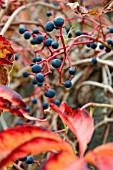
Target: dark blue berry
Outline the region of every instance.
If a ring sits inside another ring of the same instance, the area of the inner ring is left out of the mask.
[[[18,54],[15,54],[15,60],[18,60],[19,58]]]
[[[57,27],[62,27],[64,23],[64,19],[61,17],[56,17],[54,20],[54,25]]]
[[[68,34],[68,38],[71,38],[72,37],[72,33],[71,32]]]
[[[70,27],[66,27],[66,33],[68,33],[69,32],[71,28]]]
[[[76,36],[79,36],[83,33],[79,30],[75,30],[77,31],[75,32]]]
[[[96,64],[97,63],[97,59],[96,58],[92,58],[91,62],[93,63],[91,64]]]
[[[110,27],[109,30],[110,33],[113,33],[113,27]]]
[[[43,102],[43,109],[47,109],[49,106],[48,102]]]
[[[37,73],[36,76],[36,80],[41,83],[44,82],[44,75],[41,73]]]
[[[39,62],[42,61],[42,58],[38,57],[35,57],[31,60],[35,63],[35,62]]]
[[[33,85],[37,85],[37,80],[35,79],[33,79],[32,82]]]
[[[44,93],[46,97],[52,98],[56,95],[56,91],[52,89],[51,89],[47,91],[44,92],[46,93]]]
[[[53,49],[57,49],[59,47],[59,43],[57,41],[53,41],[51,44],[51,45]]]
[[[43,42],[44,38],[44,36],[43,35],[39,35],[34,39],[36,40],[36,44],[41,44]]]
[[[33,156],[27,156],[26,162],[27,164],[31,164],[34,163],[34,159]]]
[[[26,109],[29,113],[31,109],[29,106],[28,107],[27,105]]]
[[[95,43],[91,43],[90,46],[93,50],[94,49],[97,47],[97,44]]]
[[[33,31],[34,34],[38,34],[39,32],[38,28],[34,28]]]
[[[31,33],[28,31],[27,30],[24,34],[24,38],[27,39],[29,39],[31,37]]]
[[[36,64],[35,63],[32,67],[32,71],[33,73],[37,73],[41,72],[42,67],[40,65]]]
[[[37,104],[37,102],[38,104],[37,99],[34,98],[30,101],[34,104]]]
[[[113,45],[113,41],[110,39],[108,39],[107,42],[107,44],[112,45]]]
[[[29,74],[26,70],[23,74],[23,78],[24,76],[25,78],[29,76]]]
[[[57,99],[54,101],[54,105],[55,103],[58,107],[60,104],[60,100]]]
[[[89,43],[87,44],[85,45],[90,48],[90,43]]]
[[[47,11],[46,16],[49,17],[53,14],[52,13],[51,11]]]
[[[36,39],[34,38],[30,40],[30,42],[32,45],[36,45]]]
[[[105,48],[106,53],[108,53],[112,50],[110,48],[106,47],[106,50]]]
[[[27,157],[23,157],[23,158],[18,159],[21,161],[26,161]]]
[[[20,27],[19,29],[19,33],[22,34],[24,34],[25,30],[26,31],[25,27]]]
[[[100,44],[99,47],[100,49],[104,49],[104,45],[102,44]]]
[[[24,123],[23,121],[18,121],[17,124],[18,125],[22,126]]]
[[[70,88],[72,86],[72,82],[69,80],[68,80],[64,82],[64,86],[67,88]]]
[[[54,26],[53,22],[47,22],[45,25],[45,29],[48,33],[49,32],[53,31],[54,27]]]
[[[76,69],[74,67],[70,67],[72,68],[69,68],[69,74],[74,75],[76,73]]]
[[[43,82],[38,82],[37,80],[37,84],[40,88],[41,87],[43,86]]]
[[[54,68],[59,68],[61,65],[62,61],[59,59],[53,59],[51,63]]]
[[[45,46],[49,47],[49,45],[50,47],[53,41],[53,39],[49,38],[47,40],[46,38],[45,45]]]

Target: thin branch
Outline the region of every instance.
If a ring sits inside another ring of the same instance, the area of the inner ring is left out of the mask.
[[[106,116],[106,118],[97,124],[95,125],[95,129],[96,129],[108,123],[113,123],[113,118],[107,118]]]
[[[113,105],[109,104],[95,103],[92,102],[88,103],[81,107],[81,109],[86,109],[84,108],[90,107],[103,108],[113,108]]]

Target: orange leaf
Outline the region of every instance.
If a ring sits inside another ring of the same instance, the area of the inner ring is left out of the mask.
[[[26,106],[24,102],[21,100],[21,96],[17,93],[16,92],[11,90],[10,88],[3,85],[0,85],[0,110],[2,110],[10,112],[15,115],[18,116],[19,116],[26,119],[38,121],[46,121],[46,119],[42,120],[44,119],[41,119],[29,116],[27,110],[26,111]]]
[[[67,107],[70,107],[65,105],[67,105],[66,103],[62,103],[60,108],[59,109],[56,105],[52,104],[50,105],[52,109],[58,113],[63,121],[72,131],[76,136],[79,142],[79,146],[80,156],[84,156],[83,155],[87,147],[87,145],[90,141],[94,131],[94,124],[93,119],[86,110],[79,110],[81,109],[76,110],[72,110],[71,113],[67,114],[67,115],[63,113],[66,111],[68,113]]]
[[[0,168],[19,158],[21,158],[30,154],[37,154],[41,152],[50,151],[55,150],[59,152],[63,150],[67,152],[69,153],[67,154],[74,154],[73,150],[69,144],[61,139],[58,135],[52,132],[42,129],[38,127],[28,126],[18,126],[14,129],[9,129],[1,132],[0,135]],[[76,156],[75,157],[76,159]]]
[[[74,159],[76,158],[72,155],[64,151],[60,151],[62,152],[55,154],[51,156],[42,169],[45,170],[54,170],[52,169],[59,170],[76,170],[74,169],[79,170],[87,170],[86,167],[86,163],[85,159]]]
[[[94,150],[88,152],[85,157],[85,159],[86,159],[88,163],[93,164],[95,166],[100,170],[113,170],[113,142],[106,144],[96,147]]]

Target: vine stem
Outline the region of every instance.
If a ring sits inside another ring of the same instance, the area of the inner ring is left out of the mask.
[[[17,14],[23,10],[24,10],[32,6],[40,6],[41,5],[42,6],[51,8],[55,10],[61,10],[61,8],[57,7],[54,6],[54,5],[43,2],[33,2],[35,3],[30,3],[26,5],[24,5],[15,10],[9,19],[6,23],[1,31],[0,35],[1,34],[2,35],[4,35],[7,30],[16,16]]]
[[[101,108],[99,107],[106,108],[113,108],[113,105],[109,104],[97,103],[95,103],[91,102],[86,104],[80,108],[81,110],[86,108],[89,107],[94,107]]]

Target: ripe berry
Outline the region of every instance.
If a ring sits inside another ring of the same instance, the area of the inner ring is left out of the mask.
[[[34,163],[34,159],[33,156],[27,156],[26,162],[27,164],[31,164]]]
[[[72,68],[69,68],[69,74],[74,75],[76,73],[76,69],[74,67],[70,67]]]
[[[29,76],[29,74],[26,70],[23,74],[23,78],[24,76],[25,78]]]
[[[105,48],[106,53],[108,53],[112,50],[110,48],[106,47],[106,50]]]
[[[20,27],[19,29],[19,33],[22,34],[26,31],[25,27]]]
[[[36,43],[36,39],[34,38],[30,40],[30,43],[33,45],[37,44]]]
[[[30,101],[34,104],[37,104],[37,99],[34,98]]]
[[[70,27],[66,27],[66,33],[68,33],[69,32],[71,28]]]
[[[31,60],[35,63],[35,62],[39,62],[42,61],[42,58],[38,57],[35,57]]]
[[[97,44],[95,43],[91,43],[90,46],[93,50],[94,49],[97,47]]]
[[[39,32],[40,31],[36,28],[34,28],[33,31],[34,34],[38,34]]]
[[[100,44],[99,47],[100,49],[104,49],[104,45],[102,44]]]
[[[49,106],[48,102],[43,102],[43,109],[47,109]]]
[[[51,45],[53,49],[57,49],[59,47],[59,43],[57,41],[53,41],[51,44]]]
[[[77,31],[75,32],[76,36],[79,36],[83,33],[79,30],[75,30]]]
[[[18,121],[17,124],[18,125],[22,126],[24,123],[23,121]]]
[[[93,63],[91,64],[96,64],[97,63],[97,59],[96,58],[92,58],[91,62]]]
[[[41,83],[44,82],[44,75],[41,73],[37,73],[36,76],[36,80]]]
[[[28,31],[27,30],[24,34],[24,38],[27,39],[29,39],[31,37],[31,33]]]
[[[53,31],[54,27],[54,26],[53,22],[47,22],[45,25],[45,29],[48,33],[49,32]]]
[[[90,48],[90,43],[89,43],[87,44],[85,45]]]
[[[113,33],[113,27],[110,27],[109,30],[110,33]]]
[[[62,27],[64,23],[64,19],[61,17],[56,17],[54,20],[54,25],[57,27]]]
[[[37,85],[37,80],[35,79],[33,79],[32,82],[33,85]]]
[[[37,84],[39,87],[43,86],[43,82],[38,82],[37,80]]]
[[[26,161],[27,157],[23,157],[23,158],[18,159],[21,161]]]
[[[70,88],[72,86],[72,82],[69,80],[68,80],[64,82],[64,86],[67,88]]]
[[[52,89],[51,89],[47,91],[44,92],[46,93],[44,93],[46,97],[52,98],[56,95],[56,91]]]
[[[28,107],[27,105],[26,109],[29,113],[31,109],[29,106]]]
[[[51,44],[53,41],[53,39],[49,38],[47,40],[46,38],[45,45],[46,46],[48,47],[51,46]]]
[[[107,42],[107,44],[112,45],[113,45],[113,41],[110,39],[108,39]]]
[[[19,58],[18,54],[15,54],[15,60],[18,60]]]
[[[36,64],[32,66],[32,71],[33,73],[37,73],[41,72],[42,67],[40,65]]]
[[[47,11],[46,16],[49,17],[53,14],[52,13],[51,11]]]
[[[44,38],[44,36],[43,35],[39,35],[34,39],[36,40],[36,44],[41,44],[43,42]]]
[[[71,32],[68,34],[68,38],[71,38],[72,37],[72,33]]]
[[[53,59],[51,63],[54,68],[59,68],[61,65],[62,61],[59,59]]]
[[[54,105],[55,103],[58,107],[60,104],[60,100],[57,99],[54,101]]]

